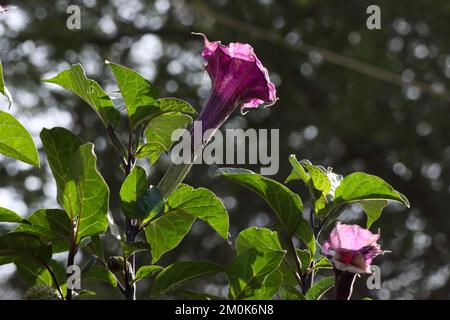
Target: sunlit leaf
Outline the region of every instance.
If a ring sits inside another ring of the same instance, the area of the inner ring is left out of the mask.
[[[0,110],[0,153],[6,156],[14,158],[37,167],[40,166],[39,158],[35,144],[30,134],[12,115]]]

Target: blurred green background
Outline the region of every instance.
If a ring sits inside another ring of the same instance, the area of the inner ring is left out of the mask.
[[[243,117],[237,110],[225,124],[225,128],[280,128],[280,170],[275,179],[283,181],[291,171],[287,157],[293,153],[314,163],[333,167],[335,172],[346,174],[356,170],[379,175],[408,197],[412,205],[410,209],[391,205],[374,225],[372,231],[381,230],[383,248],[392,252],[376,259],[382,270],[382,290],[367,291],[364,278],[357,281],[354,298],[371,297],[378,299],[450,299],[448,234],[450,230],[450,173],[449,94],[447,90],[450,76],[450,2],[443,0],[392,1],[232,0],[187,1],[179,0],[92,0],[74,1],[22,0],[9,3],[19,8],[0,15],[0,56],[3,62],[6,83],[16,101],[11,110],[32,133],[40,148],[39,132],[44,127],[62,126],[74,131],[84,139],[95,143],[101,170],[111,188],[111,210],[121,225],[116,198],[121,178],[118,159],[107,142],[104,128],[92,110],[78,98],[53,86],[41,84],[40,79],[52,76],[74,63],[82,63],[89,77],[96,79],[114,98],[118,96],[111,72],[105,67],[104,59],[134,68],[159,87],[163,96],[175,96],[187,100],[199,110],[210,90],[209,79],[202,67],[202,40],[189,32],[203,32],[212,40],[250,43],[270,73],[280,99],[272,108],[252,111]],[[26,215],[41,207],[56,207],[56,188],[41,150],[42,168],[36,169],[0,155],[0,205]],[[253,225],[270,226],[274,215],[265,203],[253,193],[220,178],[213,178],[215,166],[197,165],[186,179],[190,185],[209,187],[221,198],[229,210],[232,239],[244,228]],[[198,222],[179,247],[161,260],[162,264],[187,259],[209,259],[224,265],[232,258],[233,248],[202,222]],[[20,299],[28,286],[16,275],[14,265],[0,266],[0,299]],[[195,286],[200,290],[214,294],[226,294],[225,278],[220,277],[198,282]],[[66,26],[68,4],[78,4],[82,10],[81,31],[69,31]],[[372,3],[381,7],[381,30],[368,30],[366,9]],[[97,299],[120,298],[119,294],[107,285],[85,285],[98,292]],[[366,223],[360,207],[350,207],[341,218],[345,222]],[[169,163],[169,157],[164,157],[150,171],[152,183],[156,184]],[[108,251],[118,252],[117,244],[107,237]],[[138,292],[141,298],[148,296],[148,284],[143,284]],[[305,191],[299,184],[291,183],[290,187],[301,194]],[[6,99],[0,98],[1,108],[6,111]],[[78,254],[78,261],[83,264],[83,256]],[[2,232],[12,227],[2,225]],[[258,172],[258,167],[247,166]],[[142,262],[149,257],[141,255]]]

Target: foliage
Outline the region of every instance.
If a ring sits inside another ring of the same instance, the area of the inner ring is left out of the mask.
[[[235,255],[225,266],[209,261],[180,261],[165,265],[157,265],[165,254],[175,249],[184,239],[197,219],[207,224],[226,242],[229,237],[229,219],[227,211],[220,199],[210,190],[182,184],[166,197],[149,180],[149,176],[144,168],[136,164],[137,158],[146,158],[152,164],[172,146],[171,135],[174,130],[187,127],[191,123],[194,110],[187,102],[174,98],[160,98],[158,89],[135,71],[107,61],[113,73],[127,110],[127,125],[123,135],[120,125],[120,112],[100,85],[87,77],[81,65],[77,64],[46,81],[56,84],[76,94],[95,110],[101,120],[122,164],[123,177],[121,187],[117,194],[111,195],[109,187],[98,168],[94,145],[83,141],[75,134],[64,128],[44,128],[40,135],[49,166],[57,185],[57,198],[60,208],[43,208],[35,211],[25,219],[8,209],[0,207],[0,222],[18,223],[16,229],[0,236],[0,264],[15,263],[22,277],[35,289],[52,287],[65,300],[93,293],[91,283],[104,282],[130,299],[134,298],[136,287],[143,279],[151,280],[151,290],[146,294],[154,297],[169,296],[200,299],[271,299],[275,297],[313,300],[320,299],[334,284],[333,278],[325,277],[313,284],[314,275],[330,268],[330,263],[317,253],[318,237],[322,229],[335,222],[348,205],[359,204],[367,214],[368,227],[378,219],[384,207],[390,202],[397,202],[409,206],[407,198],[378,177],[360,172],[353,173],[342,178],[328,169],[314,165],[306,160],[298,161],[293,154],[289,159],[293,169],[286,182],[301,182],[312,196],[311,213],[306,216],[301,196],[283,184],[245,169],[223,168],[217,171],[218,179],[226,178],[252,191],[265,200],[274,212],[277,222],[272,229],[252,227],[240,231],[235,244]],[[11,115],[2,111],[0,115],[0,152],[39,167],[36,148],[28,132]],[[53,254],[68,251],[68,266],[73,265],[75,256],[81,249],[91,257],[82,272],[83,289],[74,291],[68,285],[64,267],[52,258]],[[185,289],[198,279],[222,274],[228,280],[229,288],[227,297],[213,296]],[[118,198],[126,223],[124,231],[109,215],[111,198]],[[123,254],[105,256],[102,238],[110,234]],[[150,252],[152,257],[145,265],[134,266],[134,256]],[[0,92],[6,94],[2,74]],[[296,239],[302,240],[295,248]],[[125,134],[127,141],[122,141]]]

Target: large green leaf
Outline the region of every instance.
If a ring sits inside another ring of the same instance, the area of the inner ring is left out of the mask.
[[[360,172],[356,172],[349,175],[344,178],[336,189],[333,205],[334,207],[352,203],[360,203],[366,212],[368,217],[367,225],[369,226],[378,219],[383,209],[388,203],[388,201],[393,201],[401,203],[409,207],[409,201],[405,196],[396,190],[382,179],[376,176]]]
[[[152,289],[152,295],[155,296],[161,295],[175,288],[185,284],[191,281],[202,277],[221,272],[223,271],[223,267],[208,261],[183,261],[172,264],[161,271],[155,279]]]
[[[39,209],[33,213],[28,217],[28,221],[32,224],[25,224],[18,227],[15,231],[31,233],[36,235],[46,242],[52,242],[54,252],[59,252],[68,250],[72,230],[70,218],[64,210],[56,209]]]
[[[97,234],[106,231],[108,224],[107,216],[109,208],[108,204],[109,198],[109,190],[107,185],[103,178],[97,169],[96,164],[96,158],[93,144],[88,143],[84,145],[80,146],[74,157],[71,169],[73,174],[74,180],[69,181],[67,186],[65,192],[69,201],[66,205],[66,209],[74,204],[73,208],[79,208],[74,212],[78,222],[77,235],[77,242],[84,237]]]
[[[139,166],[136,166],[129,175],[128,175],[123,183],[119,193],[120,197],[120,204],[122,212],[129,218],[134,219],[142,219],[146,217],[140,216],[137,207],[137,202],[140,196],[147,191],[148,187],[147,175],[145,169]]]
[[[139,148],[137,151],[136,156],[140,158],[148,157],[152,164],[157,161],[161,153],[166,152],[171,148],[175,141],[172,141],[172,133],[177,129],[184,129],[192,123],[192,118],[188,115],[178,112],[167,112],[156,117],[149,122],[146,132],[147,143]]]
[[[117,64],[111,63],[107,61],[107,63],[111,68],[116,79],[127,109],[131,127],[133,127],[144,117],[159,111],[157,99],[160,91],[148,81],[135,71],[133,70]]]
[[[244,253],[247,249],[255,248],[260,251],[272,250],[277,251],[281,251],[283,250],[279,241],[277,232],[271,230],[266,228],[250,227],[240,232],[237,239],[236,244],[236,250],[238,255]]]
[[[109,188],[96,167],[96,157],[94,153],[92,144],[86,144],[82,145],[78,138],[68,131],[61,128],[55,128],[50,130],[44,129],[41,134],[41,138],[46,152],[48,161],[56,181],[58,189],[58,199],[65,209],[69,216],[72,222],[77,222],[75,231],[77,243],[84,237],[97,234],[106,231],[108,224],[107,216],[108,212]]]
[[[167,200],[168,211],[177,211],[185,213],[198,218],[206,222],[220,234],[224,239],[228,239],[229,221],[227,211],[223,204],[213,192],[205,188],[200,188],[194,189],[193,187],[186,185],[181,185],[177,190],[170,194]]]
[[[40,163],[36,147],[30,134],[13,116],[3,111],[0,111],[0,153],[32,165],[39,167]]]
[[[3,68],[1,60],[0,61],[0,93],[6,97],[7,97],[9,104],[10,107],[13,102],[12,97],[5,85],[3,74]]]
[[[44,128],[41,132],[40,137],[47,156],[47,161],[51,169],[56,182],[58,195],[58,201],[62,206],[64,203],[64,192],[66,183],[72,179],[72,174],[71,169],[74,156],[78,149],[83,143],[80,138],[68,130],[63,128],[55,127],[57,128],[48,129]]]
[[[335,203],[345,203],[372,200],[390,200],[402,203],[409,207],[409,202],[407,198],[396,190],[382,179],[376,176],[360,172],[355,172],[345,177],[340,183],[335,192]]]
[[[315,283],[314,284],[307,292],[305,296],[306,300],[319,300],[327,291],[333,287],[335,282],[335,278],[333,276],[331,277],[327,277],[322,279]]]
[[[4,257],[1,261],[2,264],[10,262],[14,262],[16,258],[23,258],[45,263],[51,260],[52,253],[52,249],[50,245],[41,241],[41,240],[38,236],[22,232],[13,232],[0,236],[0,257]]]
[[[173,210],[164,214],[150,223],[145,228],[145,232],[147,240],[151,246],[152,254],[152,263],[157,262],[163,254],[175,248],[182,240],[189,231],[195,219],[195,217],[180,211]]]
[[[280,265],[286,252],[273,250],[259,251],[255,248],[252,248],[235,257],[227,267],[226,272],[230,284],[229,295],[231,299],[242,299],[254,296],[257,292],[257,290],[262,288],[264,282],[267,276],[276,270]]]
[[[105,126],[111,125],[114,128],[118,127],[120,120],[120,116],[119,112],[115,107],[110,97],[109,97],[98,83],[91,79],[87,78],[84,70],[80,64],[77,64],[72,66],[68,69],[63,71],[53,78],[45,80],[43,81],[56,84],[76,94],[93,108],[101,118]]]
[[[0,222],[20,223],[24,223],[29,224],[29,220],[25,219],[16,213],[8,209],[0,207]]]
[[[245,186],[259,195],[270,205],[277,215],[279,220],[285,229],[289,234],[293,234],[302,220],[303,210],[303,205],[300,197],[285,186],[275,181],[252,172],[248,170],[232,168],[222,168],[217,171],[217,175],[222,175]]]

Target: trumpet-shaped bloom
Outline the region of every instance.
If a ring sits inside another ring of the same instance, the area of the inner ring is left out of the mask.
[[[321,249],[321,253],[330,259],[336,269],[353,273],[371,273],[370,268],[373,258],[383,252],[377,242],[379,238],[379,234],[373,234],[368,230],[356,225],[349,225],[337,223],[330,235],[330,239],[323,244]]]
[[[235,108],[240,107],[243,113],[245,109],[256,108],[261,105],[268,106],[272,105],[277,101],[275,85],[270,81],[267,69],[265,68],[255,54],[253,49],[249,44],[235,43],[231,43],[227,46],[223,45],[218,41],[210,41],[202,34],[205,44],[202,55],[206,61],[205,68],[211,78],[212,84],[212,89],[210,95],[199,116],[198,120],[202,121],[203,132],[209,129],[217,129],[229,116],[233,112]]]

